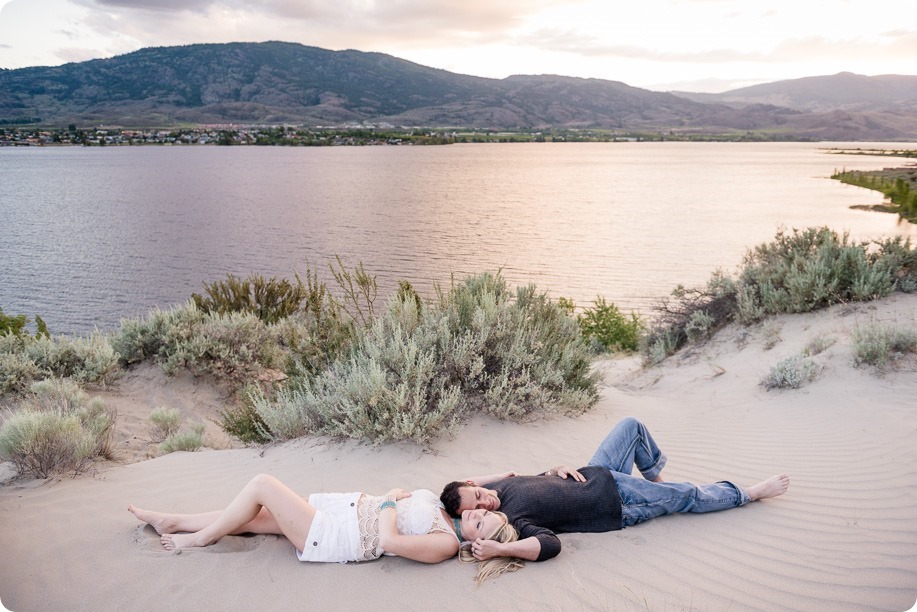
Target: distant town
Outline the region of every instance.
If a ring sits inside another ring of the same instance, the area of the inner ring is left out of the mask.
[[[210,125],[193,127],[129,129],[114,127],[79,128],[72,123],[68,128],[14,127],[0,127],[0,146],[123,146],[146,145],[175,146],[211,145],[228,146],[368,146],[391,145],[437,145],[479,142],[608,142],[682,140],[755,141],[773,139],[758,133],[743,133],[716,136],[678,133],[620,133],[609,130],[489,130],[434,130],[415,128],[398,128],[385,124],[335,127]]]

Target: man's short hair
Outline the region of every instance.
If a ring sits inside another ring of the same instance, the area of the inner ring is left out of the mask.
[[[458,511],[461,505],[460,488],[465,486],[469,486],[469,482],[457,481],[453,481],[446,485],[441,493],[440,500],[448,514],[456,518],[460,516]]]

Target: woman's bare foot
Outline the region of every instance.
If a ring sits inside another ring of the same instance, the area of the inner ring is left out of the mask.
[[[789,474],[783,473],[771,477],[747,489],[747,492],[751,500],[754,501],[779,496],[787,491],[790,483]]]
[[[171,515],[157,512],[147,511],[129,504],[128,509],[139,520],[152,526],[157,533],[161,535],[168,532],[175,531],[176,523]]]
[[[196,534],[175,534],[165,533],[161,535],[160,541],[165,550],[169,551],[186,548],[199,547],[204,545],[196,541]]]

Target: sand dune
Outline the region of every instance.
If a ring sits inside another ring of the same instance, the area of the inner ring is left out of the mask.
[[[853,367],[849,333],[855,326],[874,319],[917,325],[917,295],[897,295],[879,302],[837,307],[815,314],[781,316],[756,329],[726,328],[705,346],[682,353],[653,368],[641,369],[636,358],[600,361],[605,382],[599,404],[586,415],[517,425],[476,417],[453,439],[440,441],[431,450],[408,444],[379,447],[315,438],[261,448],[233,448],[174,454],[123,465],[106,465],[85,476],[48,481],[13,480],[0,487],[0,599],[7,609],[175,610],[317,608],[365,610],[411,609],[758,610],[908,610],[917,596],[917,362],[913,356],[885,372]],[[222,507],[252,475],[268,471],[302,492],[360,490],[380,493],[392,487],[439,489],[448,479],[510,468],[528,474],[562,463],[582,465],[616,421],[631,414],[646,422],[669,457],[665,479],[701,482],[728,478],[746,486],[783,470],[791,473],[792,485],[787,495],[718,514],[669,516],[611,534],[563,534],[560,556],[475,587],[471,568],[454,561],[430,567],[395,557],[364,564],[302,564],[287,541],[273,536],[228,537],[212,547],[174,554],[163,551],[153,530],[138,523],[126,510],[127,503],[165,511],[202,511]],[[798,352],[817,334],[830,334],[837,341],[816,359],[825,366],[819,378],[801,389],[767,391],[757,384],[777,360]],[[133,381],[138,432],[154,401],[135,399],[168,386],[193,411],[198,403],[187,394],[207,394],[194,384],[166,382],[146,373],[147,383]],[[124,417],[131,403],[108,391]],[[777,330],[780,340],[769,350],[764,349]]]

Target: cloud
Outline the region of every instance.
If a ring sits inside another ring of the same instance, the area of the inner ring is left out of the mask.
[[[197,11],[201,11],[215,4],[214,0],[94,0],[88,4],[94,4],[100,7],[134,9],[146,11],[169,12],[186,11],[184,10]]]
[[[802,57],[810,59],[831,59],[845,61],[854,61],[877,60],[894,61],[917,56],[917,32],[904,32],[887,38],[892,38],[886,43],[865,39],[831,40],[815,36],[784,41],[775,47],[770,57],[775,61],[791,61]]]
[[[67,48],[56,48],[53,53],[65,63],[77,62],[81,62],[98,58],[103,57],[107,54],[99,49],[75,47]]]
[[[283,40],[334,49],[351,48],[397,54],[406,50],[424,47],[457,47],[487,44],[501,39],[506,31],[521,24],[531,12],[552,6],[570,6],[584,0],[506,0],[499,2],[487,0],[318,0],[71,0],[91,11],[84,23],[100,38],[117,38],[134,41],[132,50],[148,46],[245,41]]]
[[[713,63],[757,61],[763,58],[762,53],[741,51],[733,49],[716,49],[696,51],[670,51],[632,45],[623,45],[609,44],[595,37],[585,37],[577,32],[568,30],[548,30],[544,29],[514,40],[518,44],[529,46],[536,46],[542,49],[588,57],[602,57],[663,62]]]
[[[513,25],[530,13],[554,5],[570,5],[568,0],[504,0],[498,3],[491,0],[338,0],[331,2],[324,0],[79,0],[83,5],[118,11],[124,16],[133,11],[173,13],[191,12],[219,14],[224,11],[250,13],[254,15],[271,15],[329,25],[360,28],[369,26],[389,28],[404,31],[414,28],[436,28],[442,30],[490,31],[503,29]]]

